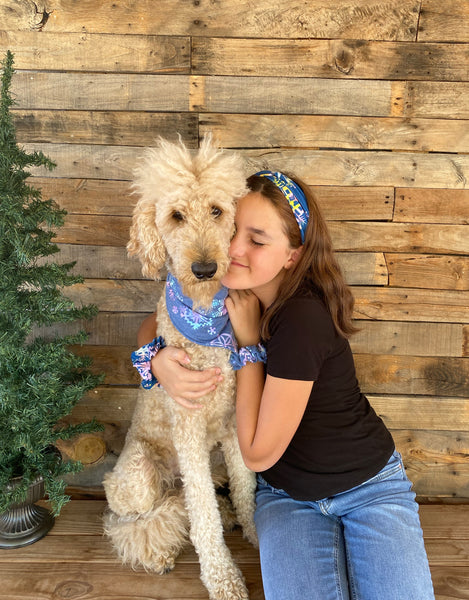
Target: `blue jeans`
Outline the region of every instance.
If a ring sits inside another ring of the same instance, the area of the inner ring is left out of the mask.
[[[434,600],[434,593],[418,513],[418,506],[399,453],[395,451],[386,466],[375,476],[359,486],[320,501],[295,501],[285,491],[271,487],[259,474],[256,496],[257,505],[255,519],[260,546],[261,566],[266,600]]]

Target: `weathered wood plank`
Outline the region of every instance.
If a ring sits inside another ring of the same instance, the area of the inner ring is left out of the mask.
[[[468,505],[426,505],[420,507],[420,521],[425,534],[425,539],[469,539],[469,519],[467,519]]]
[[[20,109],[101,110],[141,110],[180,112],[190,110],[197,112],[343,115],[347,116],[378,117],[398,116],[428,118],[469,119],[468,83],[436,82],[411,82],[364,80],[316,79],[285,77],[215,77],[178,75],[75,73],[44,72],[25,70],[16,73],[11,85]],[[83,90],[81,94],[74,94],[75,89]]]
[[[469,519],[466,518],[468,510],[466,505],[429,505],[420,505],[420,520],[426,539],[469,539]],[[107,507],[107,502],[100,500],[89,500],[87,501],[73,501],[65,506],[48,536],[89,535],[102,536],[102,516]]]
[[[467,505],[421,505],[420,510],[420,520],[426,539],[469,539],[469,519],[466,518],[468,509]],[[62,535],[102,535],[102,516],[107,507],[107,502],[99,500],[95,501],[73,501],[66,505],[57,519],[54,528],[50,531],[49,536]]]
[[[355,319],[370,319],[378,321],[421,321],[452,323],[469,323],[469,293],[464,291],[444,290],[434,290],[430,295],[428,290],[401,288],[386,288],[370,286],[351,286],[355,299]],[[86,279],[84,283],[67,288],[66,294],[76,302],[96,303],[102,311],[121,312],[152,312],[155,308],[155,303],[161,284],[150,280],[98,280]]]
[[[467,152],[469,148],[469,136],[467,124],[458,120],[444,119],[423,119],[384,117],[357,117],[310,115],[277,115],[227,114],[210,113],[200,115],[200,133],[212,131],[214,135],[226,147],[238,148],[261,147],[288,147],[372,149],[410,150],[448,152]]]
[[[141,270],[140,262],[134,257],[128,257],[124,246],[117,247],[96,245],[58,244],[60,252],[50,257],[50,261],[61,263],[76,261],[76,265],[71,271],[89,278],[116,279],[144,279]],[[387,285],[388,279],[386,264],[382,253],[365,252],[343,253],[338,252],[336,255],[347,282],[351,285]]]
[[[419,356],[460,357],[465,356],[464,351],[465,334],[463,325],[448,323],[428,323],[369,321],[361,321],[356,323],[361,330],[350,339],[352,351],[356,353],[369,354],[400,355]]]
[[[464,326],[450,323],[427,323],[362,321],[358,323],[360,331],[352,337],[350,341],[353,353],[415,356],[464,357]],[[136,340],[136,333],[147,313],[101,313],[89,324],[90,336],[87,344],[134,345]]]
[[[190,100],[191,110],[199,112],[297,114],[324,114],[367,116],[390,116],[393,112],[392,105],[395,96],[402,96],[403,85],[398,82],[394,85],[389,81],[314,79],[287,77],[269,77],[191,76]]]
[[[413,224],[360,222],[339,222],[333,221],[328,224],[334,246],[338,250],[347,250],[397,252],[452,254],[469,254],[469,238],[467,227],[463,225]]]
[[[436,465],[445,466],[450,470],[452,466],[467,464],[469,455],[469,432],[457,431],[456,432],[415,430],[391,430],[397,448],[403,457],[404,463],[413,465],[414,469],[420,468],[430,470]]]
[[[4,589],[9,595],[3,595],[4,600],[50,600],[55,597],[64,599],[82,596],[99,599],[110,597],[114,600],[149,600],[156,597],[160,600],[208,600],[208,594],[200,579],[200,566],[194,562],[176,565],[175,570],[170,573],[160,576],[140,570],[135,571],[128,567],[116,563],[93,563],[91,555],[88,565],[85,560],[62,564],[59,558],[52,559],[48,566],[43,562],[36,563],[32,561],[27,562],[26,569],[24,563],[0,563],[0,572]],[[264,600],[258,560],[241,566],[249,592],[250,600]],[[96,538],[88,538],[88,544],[92,546]],[[86,537],[80,547],[85,550]],[[51,538],[46,537],[47,545]],[[55,550],[59,551],[58,543]]]
[[[436,600],[469,600],[469,574],[466,567],[448,567],[432,566],[431,570]]]
[[[118,565],[119,561],[112,550],[109,540],[103,536],[93,536],[93,542],[91,543],[88,535],[74,535],[69,538],[62,536],[51,536],[39,541],[41,552],[38,552],[39,548],[34,545],[21,548],[9,549],[8,553],[9,563],[45,563],[55,560],[62,563],[75,563],[86,562],[113,565]],[[258,551],[243,540],[240,530],[225,535],[235,561],[240,565],[254,563],[258,560]],[[196,563],[198,567],[196,554],[192,546],[188,546],[177,559],[177,564],[181,566]],[[176,569],[173,573],[177,573]]]
[[[107,503],[101,500],[88,500],[85,505],[84,501],[77,501],[70,502],[64,506],[52,529],[48,535],[53,536],[72,536],[76,535],[85,536],[101,536],[103,533],[103,525],[102,518],[104,513],[107,508]],[[42,506],[49,507],[48,501],[43,500],[39,502]]]
[[[369,252],[357,253],[337,252],[336,256],[345,278],[346,282],[350,285],[376,285],[385,286],[388,282],[388,273],[383,253],[367,253]]]
[[[66,215],[65,223],[57,232],[54,241],[62,243],[88,244],[110,246],[126,246],[129,239],[130,217],[118,216],[86,215],[72,215]]]
[[[440,465],[434,465],[433,467],[423,468],[418,464],[414,465],[410,464],[407,470],[407,474],[414,485],[413,489],[419,497],[432,498],[435,500],[450,500],[454,498],[469,498],[469,471],[466,460],[466,464],[446,466]],[[446,564],[451,564],[451,558]]]
[[[467,332],[463,325],[448,323],[423,323],[403,322],[361,321],[356,323],[361,330],[351,338],[352,351],[357,353],[414,356],[463,357],[468,355],[466,347]],[[61,334],[75,333],[82,328],[90,334],[85,347],[89,345],[108,345],[111,353],[115,351],[114,346],[125,346],[134,347],[136,343],[136,334],[144,318],[151,313],[131,312],[100,312],[95,318],[89,321],[60,326],[56,325],[48,329],[46,328],[35,330],[45,337]],[[161,290],[161,285],[157,290],[158,295]]]
[[[70,271],[88,278],[117,279],[143,279],[140,262],[135,258],[129,258],[126,250],[124,246],[109,246],[91,245],[67,244],[58,244],[59,253],[55,254],[50,257],[50,261],[61,264],[76,261],[76,266]]]
[[[57,594],[91,592],[98,597],[104,597],[111,589],[116,598],[140,598],[153,596],[156,588],[161,599],[187,598],[205,599],[206,595],[198,576],[198,566],[196,562],[177,565],[174,573],[159,577],[141,571],[133,571],[117,564],[95,563],[90,560],[87,565],[76,563],[62,564],[59,554],[49,562],[51,567],[45,571],[39,556],[43,547],[53,542],[54,532],[63,527],[61,514],[48,537],[30,548],[31,559],[26,570],[21,563],[8,561],[9,552],[0,553],[0,558],[6,557],[0,564],[4,592],[24,599],[43,600]],[[467,564],[459,567],[439,565],[447,554],[447,541],[467,540],[466,526],[467,506],[435,506],[425,505],[420,507],[420,516],[425,538],[430,547],[429,556],[437,600],[461,598],[467,598],[468,585]],[[257,557],[251,564],[243,564],[242,569],[247,579],[251,599],[261,600],[260,580]],[[75,501],[68,506],[76,522],[86,526],[91,503]],[[84,540],[86,536],[81,536],[73,526],[70,530],[70,547],[76,537]],[[88,536],[88,542],[91,547],[99,536],[97,532],[94,536]],[[105,502],[95,503],[104,510]]]
[[[28,182],[34,187],[40,187],[44,198],[52,197],[63,208],[69,213],[86,214],[102,214],[130,216],[136,203],[137,198],[131,194],[131,184],[125,181],[73,179],[46,177],[32,177]],[[393,202],[394,192],[393,188],[362,187],[310,186],[320,206],[326,220],[356,220],[391,221],[393,216]],[[192,134],[193,140],[185,140],[186,146],[197,147],[197,138]]]
[[[357,371],[357,376],[363,391],[367,394],[410,394],[463,397],[467,398],[469,387],[469,359],[452,357],[417,357],[390,355],[363,354],[355,353],[354,357]],[[464,418],[462,414],[460,428],[469,427],[469,417],[464,424]],[[466,409],[469,411],[469,401]]]
[[[469,190],[431,189],[414,189],[396,188],[395,208],[393,220],[397,222],[415,222],[438,223],[469,224]]]
[[[123,33],[136,34],[197,35],[230,36],[241,31],[247,37],[331,38],[336,37],[399,40],[414,40],[416,36],[419,8],[417,0],[388,0],[384,5],[371,0],[338,0],[332,7],[327,0],[313,0],[300,5],[293,0],[285,0],[280,8],[273,6],[270,0],[260,0],[253,5],[246,5],[235,0],[228,0],[222,3],[210,4],[204,0],[189,3],[182,0],[159,0],[156,12],[152,0],[141,0],[136,4],[102,2],[90,9],[86,3],[77,4],[72,0],[41,0],[36,8],[26,1],[3,0],[0,18],[6,29],[72,32]]]
[[[467,460],[458,462],[438,464],[433,463],[423,464],[420,458],[416,461],[412,459],[408,462],[407,471],[411,479],[415,483],[414,488],[418,500],[424,502],[444,501],[468,497],[467,483],[469,479],[469,475],[467,471]],[[92,465],[73,478],[73,485],[69,487],[69,492],[78,498],[80,493],[85,498],[91,496],[103,498],[102,480],[104,471],[98,470],[98,466]],[[113,467],[115,460],[115,455],[122,451],[123,443],[123,438],[120,446],[114,446],[112,453],[108,455],[100,465],[106,471]],[[449,439],[451,434],[447,434]]]
[[[354,353],[358,379],[363,392],[367,394],[428,395],[460,397],[466,397],[469,389],[469,359],[453,357],[424,357],[366,354]],[[105,384],[112,385],[139,384],[139,378],[129,359],[130,354],[135,347],[90,345],[75,348],[76,353],[91,356],[93,360],[93,370],[106,373]],[[460,429],[469,428],[469,418],[465,423],[461,415]]]
[[[96,317],[88,321],[79,321],[69,324],[61,324],[51,327],[35,328],[35,335],[40,336],[46,339],[53,339],[56,334],[63,335],[75,334],[79,331],[84,330],[88,335],[86,342],[86,346],[83,347],[83,353],[87,354],[89,346],[94,345],[106,346],[110,351],[114,351],[113,347],[121,345],[136,347],[137,332],[143,320],[149,313],[136,313],[100,312]]]
[[[451,432],[468,431],[469,415],[469,407],[467,398],[463,398],[435,396],[409,396],[366,394],[378,415],[383,419],[388,427],[393,430],[399,429],[445,431]],[[93,410],[98,409],[93,402]],[[121,392],[121,403],[124,398]]]
[[[469,408],[467,398],[461,397],[427,396],[388,395],[380,394],[367,394],[370,401],[376,411],[385,421],[388,427],[393,430],[429,430],[454,432],[463,431],[469,431]],[[138,386],[101,386],[85,395],[83,399],[73,408],[72,417],[74,421],[90,420],[94,415],[98,421],[105,423],[119,423],[125,421],[129,422],[132,416],[138,391]]]
[[[62,73],[32,71],[17,71],[12,81],[11,89],[16,98],[17,108],[26,109],[89,110],[158,111],[184,112],[189,110],[188,92],[189,88],[189,75],[113,74],[76,72]],[[75,93],[79,88],[80,94]]]
[[[271,77],[191,76],[191,110],[203,112],[239,113],[308,114],[389,117],[389,116],[458,119],[469,119],[469,82],[397,81],[322,79],[283,77]]]
[[[469,46],[451,44],[378,42],[366,40],[361,35],[359,39],[331,40],[293,40],[273,38],[259,39],[199,37],[192,40],[192,73],[198,75],[275,76],[279,74],[290,77],[376,79],[407,80],[465,81],[469,79],[468,61],[469,57]]]
[[[25,110],[13,110],[12,112],[19,142],[73,143],[140,146],[151,146],[159,136],[176,142],[179,134],[188,148],[198,148],[198,122],[197,115],[188,113],[170,113],[107,111],[95,111]]]
[[[86,355],[92,358],[93,362],[92,371],[106,374],[104,385],[136,385],[140,384],[140,378],[130,359],[131,352],[136,348],[135,344],[132,346],[117,346],[99,345],[77,346],[72,346],[73,352],[80,356]]]
[[[408,81],[405,86],[405,101],[403,104],[403,116],[410,117],[437,118],[467,119],[469,114],[469,84],[465,82],[463,83],[439,82],[435,81]]]
[[[53,255],[51,261],[60,263],[65,262],[78,261],[73,271],[89,278],[134,279],[144,279],[138,259],[128,257],[123,246],[116,247],[93,245],[84,247],[76,244],[59,245],[61,251],[59,255]],[[363,252],[365,253],[337,253],[337,259],[343,271],[346,281],[351,285],[387,285],[388,277],[385,261],[382,253]],[[92,240],[94,235],[89,236]]]
[[[469,8],[466,0],[447,0],[443,3],[438,0],[423,0],[420,12],[420,16],[418,30],[418,41],[440,41],[467,42],[469,39]]]
[[[150,73],[190,73],[190,41],[189,37],[166,36],[124,35],[90,34],[84,31],[79,33],[55,33],[31,31],[25,32],[14,28],[9,31],[0,31],[0,50],[2,54],[9,48],[14,54],[14,69],[29,70],[125,72]]]
[[[392,153],[386,152],[326,151],[301,149],[297,150],[271,150],[248,150],[243,153],[255,166],[291,171],[312,185],[377,185],[382,186],[432,188],[438,187],[451,188],[466,188],[469,180],[469,159],[466,155],[444,154],[425,154],[401,152]]]
[[[113,424],[130,423],[134,409],[138,390],[138,386],[126,386],[120,387],[112,386],[100,386],[85,395],[72,410],[71,415],[66,418],[66,422],[72,422],[88,421],[92,418],[96,418],[100,423]]]
[[[54,161],[57,165],[53,172],[54,177],[86,179],[105,179],[130,181],[134,169],[137,165],[139,158],[143,152],[142,148],[125,146],[66,144],[53,144],[29,143],[22,146],[28,151],[41,150]],[[33,175],[46,176],[50,173],[44,169],[33,168],[29,170]]]
[[[380,186],[432,188],[438,187],[455,188],[465,188],[469,179],[469,155],[443,154],[431,153],[427,154],[400,152],[374,152],[318,150],[288,150],[266,149],[264,150],[247,150],[241,153],[246,157],[249,171],[255,172],[264,168],[287,171],[295,173],[310,185],[357,186]],[[78,144],[23,144],[26,151],[41,150],[58,164],[53,173],[55,177],[111,179],[129,180],[143,149],[126,146],[86,145]],[[43,169],[30,169],[33,175],[46,176],[51,174]]]
[[[468,477],[469,436],[468,432],[448,431],[401,430],[391,430],[397,448],[402,454],[408,476],[414,484],[414,488],[419,498],[446,499],[461,497],[467,497],[469,492]],[[453,537],[449,532],[448,539],[459,538],[456,533]],[[427,537],[440,538],[434,534]],[[467,538],[463,531],[461,537]]]
[[[74,214],[83,215],[87,214],[92,215],[125,216],[130,217],[137,200],[132,194],[131,184],[127,181],[120,181],[85,179],[72,179],[49,177],[32,177],[27,181],[31,186],[40,189],[43,198],[53,198],[61,208],[65,209],[69,216]]]
[[[360,332],[351,339],[353,349],[357,352],[433,356],[457,356],[468,355],[465,349],[466,335],[461,325],[433,323],[388,323],[369,321],[359,322]],[[73,334],[84,329],[88,334],[87,345],[101,345],[116,346],[123,345],[136,346],[136,334],[143,320],[150,312],[102,312],[90,321],[78,321],[71,324],[57,324],[51,327],[35,329],[36,334],[51,340],[56,334],[62,335]],[[157,297],[161,292],[162,286],[157,286],[154,301],[156,306]],[[93,260],[94,254],[89,254],[89,261]],[[124,273],[115,273],[119,279]],[[77,273],[84,274],[83,270],[77,269]]]
[[[36,560],[35,555],[40,553],[45,546],[54,543],[53,530],[45,539],[31,547],[31,558],[26,569],[23,563],[8,561],[9,552],[4,552],[5,561],[0,564],[4,592],[26,600],[45,600],[55,595],[91,593],[97,597],[105,597],[111,589],[116,598],[136,598],[151,597],[158,589],[158,597],[164,600],[188,598],[204,600],[208,597],[199,579],[199,571],[196,561],[178,564],[173,573],[159,577],[140,570],[134,571],[117,564],[95,563],[90,559],[86,564],[78,562],[62,563],[59,552],[50,562],[50,567],[44,572],[44,564]],[[466,537],[457,536],[456,540],[451,540],[451,536],[459,531],[466,521],[467,507],[444,507],[420,506],[420,512],[425,538],[428,542],[430,562],[437,600],[459,599],[467,598],[468,587],[467,566],[464,562]],[[242,564],[252,600],[263,600],[257,557],[251,564]],[[462,541],[463,545],[451,545],[434,530],[439,530],[439,524],[435,528],[433,508],[443,509],[442,518],[454,524],[449,532],[449,540],[455,542]],[[447,565],[447,557],[454,554],[456,548],[460,549],[459,566]],[[82,508],[77,515],[77,521],[86,520],[86,508]],[[88,537],[88,542],[91,547],[99,536]],[[76,537],[85,540],[85,536],[73,535],[70,539],[70,547]],[[457,508],[462,510],[458,515],[452,511]],[[72,502],[73,507],[84,502]],[[55,527],[60,526],[60,516]],[[80,542],[79,549],[85,547]]]
[[[355,298],[355,319],[370,319],[380,321],[406,321],[460,323],[469,323],[469,295],[466,291],[444,290],[424,290],[404,288],[382,288],[366,286],[362,287],[352,287]]]
[[[469,83],[421,81],[398,82],[400,81],[320,79],[285,77],[248,77],[133,74],[68,73],[17,71],[12,83],[12,90],[17,98],[18,108],[25,109],[165,111],[174,112],[193,111],[197,112],[343,115],[369,117],[387,117],[391,116],[454,119],[469,119]],[[83,90],[81,94],[74,94],[75,89]]]
[[[94,280],[86,279],[84,283],[75,285],[64,290],[65,294],[76,302],[85,304],[92,303],[96,304],[101,311],[136,312],[152,312],[156,307],[156,303],[161,290],[161,284],[150,280]]]
[[[389,270],[389,285],[395,287],[409,287],[439,289],[469,290],[469,257],[424,255],[414,254],[386,254],[386,260]]]

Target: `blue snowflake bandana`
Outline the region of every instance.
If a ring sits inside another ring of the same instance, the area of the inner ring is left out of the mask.
[[[183,294],[179,282],[172,274],[168,272],[166,283],[166,299],[167,309],[172,323],[178,331],[191,341],[199,345],[219,347],[228,349],[233,352],[237,352],[237,344],[226,307],[225,302],[228,292],[227,288],[222,288],[215,296],[212,302],[212,306],[207,310],[200,308],[194,311],[192,299]]]
[[[306,198],[302,190],[294,181],[280,172],[265,171],[261,171],[255,174],[256,176],[265,177],[274,183],[282,192],[286,198],[298,224],[303,244],[305,240],[305,233],[309,218],[309,211]]]
[[[238,348],[237,343],[225,304],[225,300],[228,294],[228,289],[224,287],[216,294],[212,302],[212,306],[207,310],[199,308],[194,310],[192,300],[183,294],[179,282],[172,274],[168,273],[166,283],[166,301],[168,313],[171,321],[175,328],[189,340],[200,345],[224,348],[231,351],[230,362],[233,369],[237,371],[249,362],[255,363],[261,361],[265,363],[267,357],[265,347],[261,344]],[[150,387],[158,382],[151,372],[151,366],[148,361],[150,375],[145,372],[141,375],[144,379],[152,377],[151,381],[141,383],[145,387]],[[159,338],[152,343],[155,349],[149,360],[165,344],[163,338]],[[145,347],[134,353],[136,360],[132,356],[135,367],[140,360],[140,356],[146,352]],[[160,343],[157,348],[154,342]]]

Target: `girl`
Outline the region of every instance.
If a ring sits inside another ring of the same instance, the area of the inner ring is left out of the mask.
[[[223,282],[230,290],[226,304],[239,346],[250,346],[262,341],[267,353],[267,364],[248,363],[237,372],[236,410],[240,448],[247,466],[258,473],[255,520],[259,539],[262,574],[266,600],[432,600],[434,596],[415,497],[390,433],[359,389],[348,338],[355,331],[352,321],[353,299],[334,257],[330,237],[315,200],[304,184],[283,174],[264,171],[248,178],[249,193],[238,202],[235,233],[229,251],[231,263]],[[197,409],[197,400],[217,385],[218,370],[192,371],[182,367],[190,361],[182,349],[165,348],[152,359],[152,370],[168,393],[183,405]],[[154,336],[154,316],[139,331],[139,342],[143,344]]]

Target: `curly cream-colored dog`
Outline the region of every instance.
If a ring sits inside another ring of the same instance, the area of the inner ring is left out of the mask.
[[[249,598],[241,573],[224,542],[222,519],[218,505],[211,460],[212,450],[222,448],[229,478],[230,497],[245,536],[256,545],[256,536],[253,518],[255,477],[245,466],[238,446],[235,418],[235,375],[230,363],[231,350],[223,343],[223,334],[209,346],[191,341],[198,328],[197,314],[208,315],[210,307],[217,309],[217,316],[225,315],[220,280],[228,267],[228,249],[233,230],[235,201],[247,192],[243,165],[239,156],[221,151],[205,138],[198,153],[191,153],[183,145],[160,140],[157,148],[147,149],[142,162],[135,174],[134,188],[140,197],[134,211],[128,251],[140,259],[144,276],[158,279],[164,266],[168,269],[166,289],[157,305],[157,333],[167,344],[184,348],[191,357],[191,368],[198,369],[220,366],[224,379],[216,390],[202,399],[203,409],[191,410],[181,407],[158,386],[140,390],[133,418],[123,450],[112,472],[106,475],[104,485],[110,510],[105,517],[105,529],[122,561],[162,574],[173,568],[177,556],[190,537],[199,557],[202,580],[213,600],[237,600]],[[179,305],[180,298],[192,300],[194,312]]]

